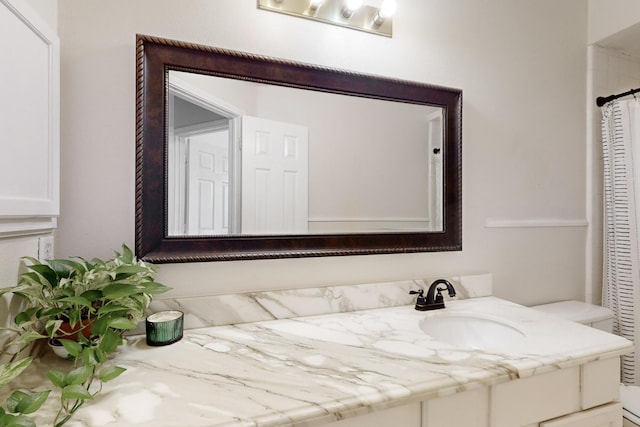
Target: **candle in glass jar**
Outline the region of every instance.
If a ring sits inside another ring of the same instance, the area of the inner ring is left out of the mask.
[[[146,339],[148,345],[155,346],[169,345],[178,341],[183,337],[183,322],[184,316],[183,312],[175,310],[169,310],[156,313],[149,315],[146,320]]]

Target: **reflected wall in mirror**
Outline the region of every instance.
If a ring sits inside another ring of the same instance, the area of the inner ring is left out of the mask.
[[[169,262],[457,250],[461,250],[461,90],[324,68],[147,36],[138,36],[136,247],[139,256],[154,262]]]
[[[169,236],[236,234],[288,234],[415,231],[442,231],[442,108],[305,90],[184,72],[169,71],[168,146],[168,230]]]

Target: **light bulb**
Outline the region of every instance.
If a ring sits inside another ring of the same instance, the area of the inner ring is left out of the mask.
[[[396,11],[397,5],[396,0],[384,0],[382,3],[380,8],[378,14],[382,19],[386,19],[393,16]]]
[[[342,14],[345,18],[350,19],[354,12],[362,6],[363,0],[346,0],[345,5],[342,11]]]
[[[363,3],[363,0],[346,0],[345,4],[345,8],[353,12],[361,7]]]
[[[324,0],[310,0],[309,4],[309,8],[312,10],[316,10],[323,4]]]
[[[380,26],[387,19],[393,16],[396,10],[397,5],[395,0],[384,0],[381,5],[376,14],[373,20],[373,24],[376,26]]]

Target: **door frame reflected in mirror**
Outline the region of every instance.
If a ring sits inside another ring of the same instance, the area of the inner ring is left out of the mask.
[[[238,234],[240,229],[240,198],[238,184],[240,180],[240,134],[242,111],[206,93],[169,72],[169,78],[167,108],[167,175],[168,183],[167,206],[167,235],[171,237],[187,236],[193,234],[188,231],[191,226],[189,219],[189,202],[184,195],[189,187],[185,182],[187,175],[185,168],[187,164],[188,147],[182,147],[183,142],[180,136],[196,134],[224,126],[228,132],[228,155],[229,171],[227,192],[228,198],[226,217],[228,232],[224,234]],[[183,126],[176,126],[176,114],[178,110],[175,106],[175,100],[179,99],[195,108],[207,111],[217,118],[216,122],[197,123]]]

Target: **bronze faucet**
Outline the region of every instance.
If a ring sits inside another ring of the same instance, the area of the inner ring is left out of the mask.
[[[419,291],[410,291],[409,293],[418,295],[416,302],[415,309],[421,311],[440,309],[445,308],[444,299],[441,292],[447,290],[450,297],[454,297],[456,294],[454,287],[450,282],[444,279],[438,279],[431,284],[427,292],[427,296],[424,296],[424,290],[420,289]],[[447,287],[439,287],[441,284]]]

